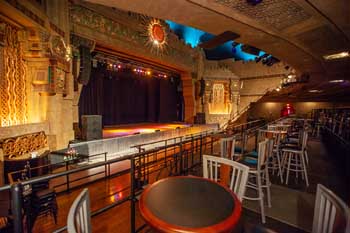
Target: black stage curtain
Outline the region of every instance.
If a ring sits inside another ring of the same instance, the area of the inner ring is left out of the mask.
[[[91,74],[90,80],[87,86],[83,86],[79,103],[79,115],[102,115],[103,125],[112,125],[129,123],[148,122],[163,122],[182,121],[182,115],[183,103],[182,92],[178,91],[178,77],[174,78],[160,79],[143,75],[139,75],[130,70],[116,71],[109,71],[103,66],[97,68],[93,68]]]

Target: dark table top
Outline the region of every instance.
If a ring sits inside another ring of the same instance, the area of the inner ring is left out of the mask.
[[[154,228],[164,232],[230,232],[235,226],[240,217],[241,211],[241,204],[233,192],[225,187],[207,179],[199,177],[186,177],[172,177],[161,180],[153,184],[146,189],[141,196],[140,203],[140,211],[146,222]]]

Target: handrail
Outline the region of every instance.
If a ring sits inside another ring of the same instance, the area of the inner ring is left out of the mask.
[[[250,109],[251,105],[252,102],[255,102],[262,98],[266,93],[272,89],[273,88],[269,87],[264,90],[264,94],[260,96],[259,96],[254,100],[252,101],[247,105],[242,109],[238,112],[234,113],[232,112],[228,121],[223,124],[221,128],[224,129],[228,126],[230,122],[233,122],[237,120],[242,114]]]
[[[195,144],[192,138],[175,143],[171,145],[166,145],[145,151],[123,156],[124,157],[114,158],[104,161],[84,165],[64,171],[45,175],[38,177],[33,177],[28,180],[19,181],[12,184],[0,187],[0,191],[7,190],[11,190],[11,196],[12,202],[11,206],[14,220],[14,232],[19,233],[23,232],[22,191],[24,186],[38,183],[48,181],[55,178],[67,176],[79,172],[99,167],[105,166],[127,160],[131,161],[131,168],[127,170],[131,175],[130,187],[131,191],[128,197],[103,207],[95,211],[92,215],[96,215],[116,206],[125,201],[131,201],[131,206],[132,222],[131,220],[132,228],[131,226],[132,232],[135,232],[135,209],[136,193],[138,192],[135,188],[137,178],[149,179],[149,171],[153,166],[154,161],[148,161],[147,156],[153,156],[162,153],[168,149],[169,150],[173,147],[179,148],[178,152],[167,157],[158,158],[161,163],[164,158],[172,158],[172,161],[175,165],[175,174],[182,174],[195,166],[197,166],[202,159],[191,164],[188,164],[183,161],[190,155],[194,156],[194,153],[202,157],[202,148],[208,144],[212,146],[214,140],[211,136],[212,134],[205,133],[207,134],[198,136]],[[62,227],[54,232],[62,232],[67,227]],[[156,172],[160,170],[154,169],[153,168],[151,172]],[[180,161],[180,166],[178,171],[177,166]],[[212,140],[208,142],[206,139],[208,138]],[[171,166],[173,165],[168,165],[165,162],[165,166]],[[123,172],[119,170],[116,174]],[[187,148],[186,145],[190,145],[190,148]]]
[[[139,147],[150,145],[159,143],[168,141],[172,141],[176,142],[177,139],[187,138],[189,137],[193,137],[193,135],[206,135],[211,132],[216,131],[218,130],[211,129],[209,130],[203,131],[195,134],[191,134],[182,136],[179,136],[171,138],[155,141],[150,142],[146,143],[138,144],[131,147],[132,148],[141,148]],[[174,144],[169,144],[172,145]]]
[[[43,166],[31,167],[29,170],[30,172],[34,170],[39,170],[37,169],[45,168],[50,169],[50,167],[56,166],[63,165],[63,166],[72,161],[77,160],[88,160],[92,157],[101,156],[99,155],[103,155],[106,153],[97,153],[99,154],[87,155],[83,154],[79,154],[80,158],[78,157],[72,160],[69,160],[57,163],[42,165]],[[19,174],[26,171],[25,169],[21,169],[19,170],[13,171],[7,174],[8,175],[8,179],[10,184],[14,183],[13,176],[13,175],[18,174]],[[56,154],[61,155],[60,153],[52,152],[48,153],[51,154]]]

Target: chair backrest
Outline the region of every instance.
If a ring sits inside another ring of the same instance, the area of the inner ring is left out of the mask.
[[[264,165],[266,165],[267,159],[268,159],[269,151],[270,148],[269,147],[268,142],[270,142],[273,140],[266,139],[265,140],[259,143],[258,146],[258,164],[257,168],[259,172]]]
[[[218,182],[220,165],[224,164],[230,166],[231,170],[231,174],[229,184],[230,189],[235,193],[240,201],[242,201],[243,196],[245,192],[246,186],[248,179],[249,167],[245,165],[239,163],[228,159],[214,156],[207,155],[203,155],[203,177],[216,181]]]
[[[315,205],[313,223],[312,233],[332,233],[339,232],[350,233],[350,210],[348,206],[335,194],[324,186],[318,183],[317,189]]]
[[[221,157],[226,158],[232,159],[234,155],[235,147],[235,141],[236,141],[234,136],[230,137],[222,138],[220,140],[220,145],[221,149],[220,154]]]
[[[85,188],[78,196],[74,201],[71,207],[70,208],[68,215],[67,224],[67,229],[68,233],[91,233],[91,222],[90,201],[88,189]]]
[[[307,145],[308,137],[308,131],[306,130],[304,130],[302,140],[302,148],[303,150],[306,149]]]

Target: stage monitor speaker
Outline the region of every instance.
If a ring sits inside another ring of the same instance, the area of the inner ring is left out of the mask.
[[[81,119],[82,123],[82,131],[81,133],[82,139],[87,141],[91,140],[102,139],[102,116],[100,115],[82,115]]]
[[[197,113],[195,117],[195,124],[206,124],[205,115],[205,113]]]
[[[78,79],[78,82],[84,85],[87,85],[89,81],[91,73],[91,57],[90,50],[89,48],[84,46],[80,46],[80,71]]]
[[[205,81],[206,80],[202,79],[200,81],[200,87],[199,96],[202,97],[204,96],[205,92]]]

